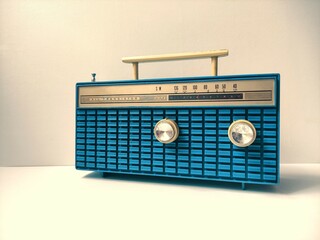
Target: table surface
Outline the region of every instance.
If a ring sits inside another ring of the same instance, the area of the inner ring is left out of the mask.
[[[147,177],[110,175],[105,178],[99,173],[76,170],[72,167],[0,167],[0,240],[40,239],[53,240],[70,239],[205,239],[283,239],[298,240],[320,239],[320,164],[286,164],[281,166],[281,184],[276,186],[248,185],[247,190],[241,190],[241,184],[230,183]]]

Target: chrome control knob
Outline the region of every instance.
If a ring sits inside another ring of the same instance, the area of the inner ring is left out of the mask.
[[[249,146],[255,141],[256,137],[256,130],[253,124],[250,122],[246,120],[238,120],[233,122],[230,126],[228,130],[228,136],[231,142],[235,145],[239,147],[245,147]]]
[[[160,142],[165,144],[170,143],[174,141],[178,138],[179,134],[179,128],[175,121],[166,118],[164,119],[163,119],[158,122],[157,123],[154,128],[154,134],[157,140]]]

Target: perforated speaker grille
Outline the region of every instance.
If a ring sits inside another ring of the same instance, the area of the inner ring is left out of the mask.
[[[189,108],[134,109],[79,109],[76,113],[77,122],[76,133],[76,168],[105,172],[110,172],[165,176],[206,179],[270,184],[278,182],[278,144],[277,129],[278,121],[276,108]],[[251,146],[244,148],[237,147],[231,143],[228,137],[228,128],[232,122],[240,119],[245,119],[253,123],[257,131],[257,138]],[[163,118],[168,118],[176,121],[180,129],[180,136],[175,142],[168,144],[163,144],[157,141],[153,134],[153,129],[156,123]]]

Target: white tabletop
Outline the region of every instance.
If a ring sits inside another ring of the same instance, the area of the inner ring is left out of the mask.
[[[216,239],[244,239],[267,240],[282,239],[298,240],[320,239],[320,164],[292,164],[281,166],[281,183],[277,186],[248,185],[247,190],[241,190],[240,184],[230,183],[199,181],[190,181],[156,178],[113,176],[102,178],[100,173],[78,171],[71,167],[0,167],[0,240],[9,240],[28,239],[32,240],[91,239]]]

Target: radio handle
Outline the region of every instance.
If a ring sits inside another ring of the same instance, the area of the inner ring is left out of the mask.
[[[228,51],[227,49],[223,49],[219,50],[215,50],[200,52],[177,53],[173,54],[154,55],[144,56],[126,57],[122,58],[122,62],[127,63],[132,63],[133,67],[133,75],[134,79],[138,80],[139,78],[138,64],[144,62],[149,62],[166,61],[177,60],[194,59],[207,58],[211,58],[211,62],[212,74],[214,76],[216,76],[218,71],[218,57],[220,57],[227,56],[229,52]]]

